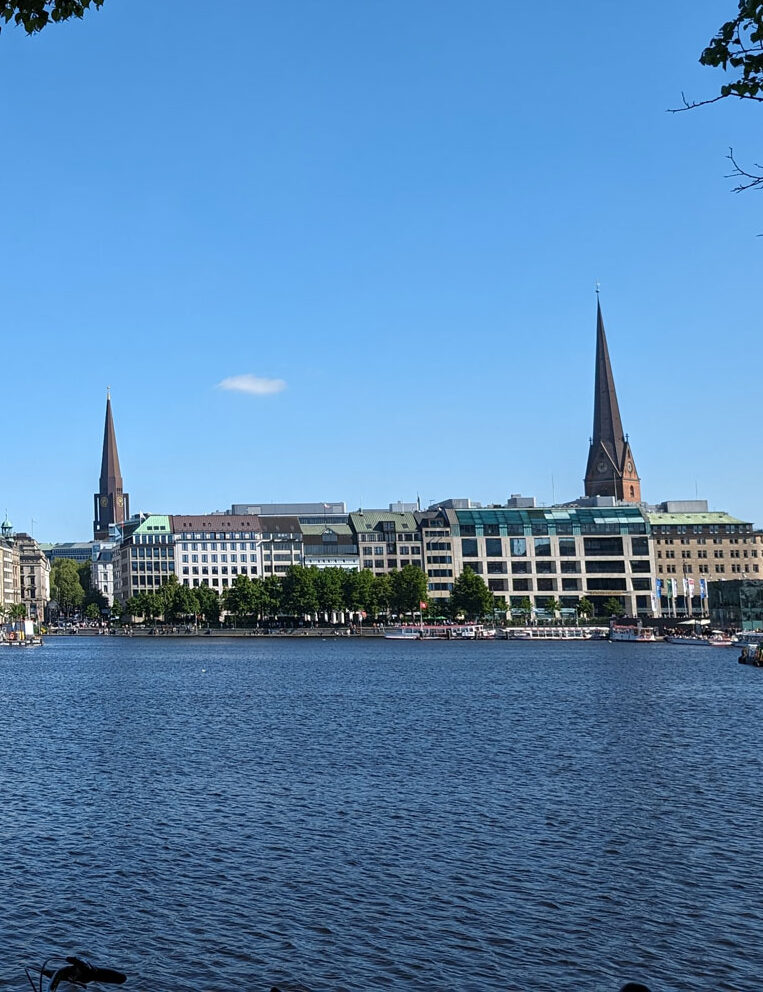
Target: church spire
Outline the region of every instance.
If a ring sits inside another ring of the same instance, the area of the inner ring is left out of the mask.
[[[122,524],[129,516],[129,495],[123,492],[123,482],[120,467],[111,405],[110,390],[107,388],[107,397],[99,491],[94,497],[95,516],[94,521],[94,540],[109,540],[109,526]]]
[[[123,485],[120,468],[110,398],[110,390],[107,388],[107,398],[100,481],[100,488],[102,492],[106,492],[111,488],[116,489],[117,487],[121,490]]]
[[[590,446],[585,478],[585,495],[590,496],[599,495],[612,496],[627,502],[641,502],[640,481],[636,471],[628,439],[624,433],[616,393],[601,309],[597,290],[597,326],[593,433]]]

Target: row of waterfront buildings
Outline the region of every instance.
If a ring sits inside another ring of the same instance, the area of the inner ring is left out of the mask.
[[[66,557],[91,564],[91,582],[110,602],[125,603],[137,593],[155,591],[173,574],[191,589],[206,584],[222,595],[240,574],[253,578],[284,575],[292,565],[371,571],[378,576],[414,564],[427,573],[429,596],[433,600],[449,598],[455,579],[467,568],[482,576],[500,608],[522,612],[528,601],[541,618],[553,602],[571,617],[583,597],[602,615],[604,603],[616,598],[625,614],[635,616],[708,616],[714,591],[720,583],[735,583],[748,591],[763,578],[763,532],[724,512],[711,512],[703,501],[667,502],[655,507],[623,503],[611,497],[587,497],[566,505],[538,507],[533,499],[513,495],[505,505],[482,507],[467,499],[450,499],[423,510],[414,505],[347,512],[344,502],[291,505],[234,505],[229,511],[198,515],[135,514],[114,531],[113,540],[39,546],[30,536],[5,534],[2,545],[4,603],[23,602],[31,616],[42,617],[49,597],[48,574],[52,558]],[[727,585],[722,595],[730,596],[733,586]]]
[[[171,574],[190,588],[206,585],[222,595],[240,574],[253,578],[283,575],[293,565],[362,570],[382,575],[413,563],[427,573],[429,599],[447,599],[458,576],[467,568],[482,576],[500,608],[526,613],[528,601],[538,617],[551,612],[573,615],[584,597],[600,615],[606,602],[616,599],[623,613],[643,618],[709,616],[715,599],[717,621],[741,624],[744,605],[763,600],[763,535],[752,523],[709,509],[704,501],[669,501],[653,506],[643,501],[631,443],[623,430],[601,312],[597,305],[594,418],[584,481],[584,497],[565,504],[540,508],[532,498],[513,495],[502,505],[483,506],[468,499],[447,499],[423,509],[417,504],[393,504],[387,509],[360,509],[349,513],[344,502],[289,504],[235,504],[228,510],[199,515],[131,514],[120,469],[110,396],[107,400],[99,491],[94,496],[93,542],[38,546],[29,535],[14,535],[6,519],[0,539],[3,605],[23,601],[31,615],[41,619],[47,606],[49,561],[60,556],[91,563],[91,586],[101,591],[110,605],[159,588]]]

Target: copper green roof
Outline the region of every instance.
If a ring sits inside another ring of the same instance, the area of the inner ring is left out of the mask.
[[[171,533],[170,518],[168,515],[160,515],[152,514],[145,519],[136,529],[133,533],[138,534],[156,533],[158,532],[165,533]]]
[[[698,513],[647,513],[648,519],[653,526],[664,525],[710,525],[727,524],[736,525],[746,523],[723,512],[700,512]]]
[[[332,524],[300,524],[300,529],[305,536],[322,536],[327,530],[332,532],[337,535],[341,535],[350,536],[354,533],[349,524]]]
[[[381,523],[390,521],[395,523],[395,532],[408,531],[414,532],[418,529],[414,513],[410,512],[399,512],[372,510],[349,513],[349,520],[355,531],[359,533],[377,529]]]

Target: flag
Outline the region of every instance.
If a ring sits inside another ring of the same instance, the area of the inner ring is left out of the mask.
[[[428,606],[427,605],[426,601],[420,601],[420,609],[422,610],[426,608]]]
[[[651,594],[651,603],[652,613],[656,613],[658,609],[658,605],[659,601],[658,596],[653,591]]]
[[[674,577],[669,581],[671,581],[672,591],[672,595],[674,599],[677,597],[678,591],[678,586],[677,581]]]
[[[688,597],[688,583],[687,578],[684,574],[683,579],[683,593],[684,597]]]
[[[689,577],[687,581],[688,582],[689,596],[692,600],[694,598],[695,590],[695,585],[693,577]]]
[[[701,599],[707,599],[707,582],[705,578],[700,578],[700,595]]]
[[[661,578],[657,578],[655,583],[656,595],[658,599],[662,597],[662,591],[663,581]]]

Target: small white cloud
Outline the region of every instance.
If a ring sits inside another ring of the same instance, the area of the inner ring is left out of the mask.
[[[232,391],[236,391],[260,396],[271,395],[283,391],[286,387],[286,382],[281,379],[259,377],[249,374],[244,374],[226,378],[217,384],[217,388]]]

